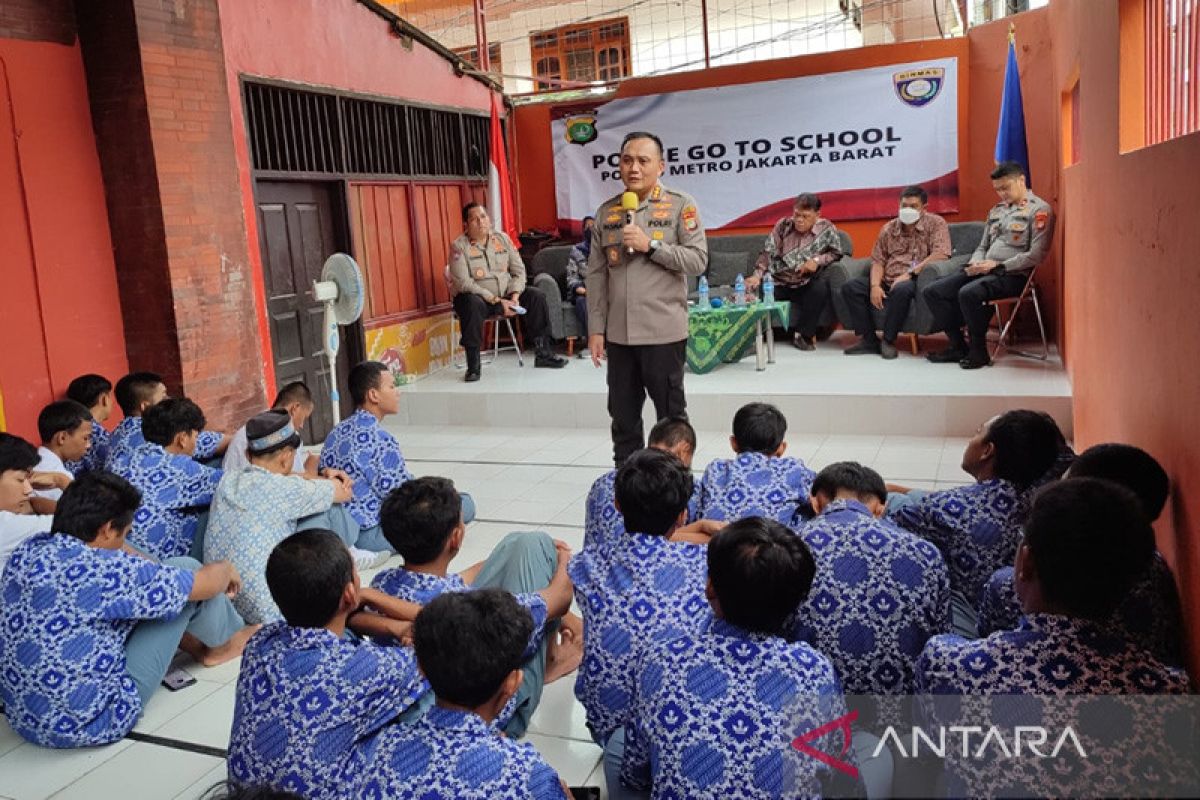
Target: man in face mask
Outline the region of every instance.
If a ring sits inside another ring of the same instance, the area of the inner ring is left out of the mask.
[[[927,192],[919,186],[909,186],[901,192],[898,218],[887,223],[881,230],[872,252],[869,275],[861,276],[843,285],[841,292],[853,318],[854,329],[862,339],[856,344],[844,350],[845,355],[879,354],[886,359],[897,358],[895,341],[907,316],[916,291],[916,278],[928,263],[948,259],[952,250],[948,226],[943,217],[925,211]],[[871,308],[885,310],[882,342],[877,336]]]

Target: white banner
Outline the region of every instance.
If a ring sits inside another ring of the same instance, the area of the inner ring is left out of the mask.
[[[812,191],[822,196],[822,214],[833,220],[893,217],[901,188],[911,184],[922,185],[930,194],[930,211],[943,212],[958,210],[958,156],[957,59],[949,58],[837,73],[614,100],[586,114],[575,114],[552,121],[557,207],[560,225],[591,216],[602,202],[623,190],[618,171],[620,142],[628,131],[655,132],[664,142],[667,167],[661,183],[694,195],[706,228],[770,225],[790,212],[795,195]]]

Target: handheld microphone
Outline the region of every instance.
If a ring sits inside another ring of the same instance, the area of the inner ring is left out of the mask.
[[[629,225],[634,223],[634,213],[638,207],[639,202],[637,194],[630,191],[625,191],[621,196],[621,206],[625,213],[625,224]],[[631,247],[627,247],[628,254],[632,255],[635,250]]]

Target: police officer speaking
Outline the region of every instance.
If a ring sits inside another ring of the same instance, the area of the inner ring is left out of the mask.
[[[991,174],[993,187],[1002,201],[989,212],[981,242],[962,272],[941,278],[923,290],[923,296],[934,317],[934,330],[945,330],[950,342],[945,350],[929,354],[928,360],[935,363],[958,363],[963,369],[976,369],[990,364],[986,343],[987,329],[995,309],[987,301],[1020,296],[1032,272],[1048,253],[1053,236],[1055,216],[1049,204],[1028,190],[1023,166],[1014,162],[1001,162]],[[962,334],[964,319],[969,333],[969,345]]]
[[[608,409],[611,417],[615,465],[620,466],[628,455],[644,446],[642,411],[647,394],[653,402],[658,419],[687,415],[683,379],[688,330],[687,307],[687,275],[702,275],[707,265],[707,242],[694,200],[686,194],[663,187],[658,181],[664,171],[663,143],[652,132],[627,133],[622,144],[619,171],[627,192],[604,202],[596,213],[586,277],[588,305],[588,345],[596,367],[607,354]]]

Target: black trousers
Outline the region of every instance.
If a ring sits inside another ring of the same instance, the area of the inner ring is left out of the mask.
[[[615,465],[619,467],[628,456],[645,445],[642,412],[646,396],[654,403],[658,420],[672,416],[686,417],[686,401],[683,382],[686,350],[686,339],[675,343],[652,345],[623,345],[610,342],[606,344],[607,358],[608,409],[610,413]]]
[[[461,335],[460,344],[466,349],[481,349],[484,320],[492,316],[500,316],[503,312],[503,307],[500,303],[490,304],[478,295],[467,293],[460,293],[453,298],[453,307],[460,321]],[[519,294],[519,304],[528,311],[522,318],[525,332],[534,338],[550,337],[547,301],[541,292],[529,286]]]
[[[934,331],[945,330],[952,345],[961,349],[967,347],[960,330],[965,322],[968,330],[971,347],[979,351],[985,350],[987,330],[995,309],[985,303],[990,300],[1014,297],[1019,295],[1025,286],[1028,276],[1024,274],[1011,274],[973,276],[960,272],[940,279],[923,289],[923,296],[934,317]]]
[[[873,308],[870,303],[870,275],[863,275],[848,282],[842,286],[841,291],[851,316],[855,332],[867,341],[876,340],[876,331],[873,314]],[[885,316],[883,330],[883,339],[892,344],[899,334],[910,310],[916,291],[916,279],[910,279],[893,286],[886,291],[884,303]]]
[[[819,274],[803,286],[791,286],[777,283],[774,290],[774,296],[778,300],[791,302],[789,328],[807,338],[815,336],[818,322],[830,296],[829,282],[823,275]]]

